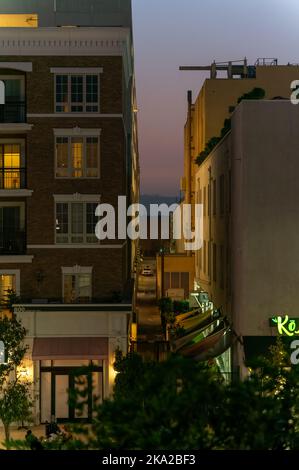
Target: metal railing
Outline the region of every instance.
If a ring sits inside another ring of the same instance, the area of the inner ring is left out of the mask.
[[[26,121],[26,103],[24,102],[10,102],[3,105],[0,105],[0,123],[25,123]]]
[[[5,231],[0,233],[0,255],[15,255],[22,254],[26,253],[26,235],[25,231]]]
[[[24,168],[6,168],[0,167],[0,189],[26,189],[26,169]]]

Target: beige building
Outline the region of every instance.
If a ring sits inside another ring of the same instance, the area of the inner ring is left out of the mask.
[[[243,338],[244,349],[237,342],[233,351],[234,365],[241,366],[251,355],[265,352],[278,330],[270,326],[270,319],[278,315],[286,315],[294,319],[298,318],[299,248],[298,232],[299,228],[298,213],[299,136],[298,131],[299,107],[286,100],[243,101],[234,112],[232,118],[232,130],[216,147],[196,172],[196,200],[204,205],[204,247],[196,254],[195,269],[197,287],[207,291],[216,308],[220,307],[229,318],[237,335]]]
[[[261,88],[265,90],[265,99],[270,100],[277,98],[289,99],[291,92],[290,86],[292,81],[299,78],[299,66],[291,65],[277,65],[277,59],[258,59],[255,65],[248,66],[246,61],[240,64],[229,63],[220,65],[214,64],[209,67],[195,67],[194,70],[211,70],[211,78],[206,79],[195,102],[193,104],[191,91],[188,95],[188,115],[184,131],[185,139],[184,162],[184,173],[181,183],[181,189],[184,194],[184,203],[194,203],[196,179],[195,174],[198,168],[195,159],[205,147],[206,143],[213,137],[219,136],[225,120],[230,117],[240,97],[256,88]],[[217,68],[222,75],[217,78]]]

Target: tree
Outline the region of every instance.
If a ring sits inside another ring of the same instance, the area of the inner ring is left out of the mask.
[[[0,320],[0,338],[3,342],[5,346],[6,356],[6,362],[0,365],[0,418],[3,423],[5,431],[6,441],[9,441],[10,425],[16,421],[24,421],[28,419],[30,414],[30,408],[33,406],[30,398],[30,382],[24,380],[18,370],[22,363],[27,348],[24,344],[24,340],[26,335],[26,330],[16,318],[10,318],[5,317]]]
[[[13,422],[31,420],[31,413],[32,403],[30,399],[30,383],[28,382],[21,383],[16,377],[14,380],[7,380],[1,389],[0,406],[0,419],[2,420],[5,432],[6,443],[10,438],[10,426]]]

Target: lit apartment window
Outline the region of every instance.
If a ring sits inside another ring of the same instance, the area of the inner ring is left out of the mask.
[[[16,289],[16,275],[8,274],[1,274],[0,277],[0,297],[1,301],[5,300],[6,299],[9,292],[10,291],[15,291]]]
[[[24,153],[24,145],[20,143],[0,143],[0,189],[17,189],[24,188],[25,182]]]
[[[206,268],[207,264],[206,262],[207,254],[206,241],[204,241],[203,248],[203,270],[205,274],[206,272]]]
[[[60,136],[56,138],[56,178],[99,178],[99,173],[100,160],[99,153],[99,138],[94,136],[80,137],[66,137]]]
[[[89,303],[91,299],[92,293],[92,273],[82,273],[78,274],[63,274],[63,294],[65,303]]]
[[[99,76],[92,74],[72,75],[67,74],[67,75],[55,75],[56,91],[56,112],[76,112],[80,113],[84,112],[89,113],[99,112]]]
[[[98,203],[57,202],[56,205],[56,243],[69,244],[96,243],[98,242],[95,234],[95,230],[97,219],[95,213]]]

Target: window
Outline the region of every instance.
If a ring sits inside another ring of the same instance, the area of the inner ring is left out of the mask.
[[[25,224],[25,207],[24,203],[16,203],[2,202],[0,209],[0,254],[4,255],[7,254],[23,254],[26,250],[26,236],[24,228]]]
[[[203,269],[204,273],[206,273],[206,269],[207,265],[206,261],[207,253],[206,245],[206,241],[204,241],[203,250]]]
[[[76,137],[72,137],[56,136],[56,178],[99,178],[99,137],[92,136]]]
[[[211,188],[209,183],[208,186],[208,191],[207,189],[208,195],[207,195],[208,197],[208,215],[210,218],[211,212]]]
[[[189,273],[187,272],[165,272],[164,275],[164,288],[166,292],[169,289],[184,289],[184,292],[186,299],[189,295]]]
[[[221,289],[224,289],[224,247],[222,244],[220,247],[220,285]]]
[[[95,233],[95,229],[97,220],[95,213],[98,203],[66,202],[58,202],[56,205],[56,243],[71,244],[94,243],[98,243]]]
[[[230,214],[232,210],[232,175],[231,170],[229,170],[228,183],[228,210]]]
[[[224,215],[225,207],[225,181],[223,173],[220,177],[220,215]]]
[[[217,280],[217,248],[216,244],[213,244],[213,281],[216,282]]]
[[[208,275],[210,279],[211,276],[211,242],[208,242],[208,260],[207,258],[208,266]]]
[[[6,271],[2,270],[0,276],[0,296],[2,303],[0,311],[1,315],[2,316],[6,315],[10,316],[11,315],[9,310],[6,306],[5,304],[5,300],[8,299],[8,295],[9,291],[13,291],[19,294],[19,289],[17,276],[16,271],[13,274],[11,270]]]
[[[206,208],[206,187],[204,187],[203,194],[203,214],[205,218],[206,215],[206,211],[207,213]]]
[[[25,164],[21,162],[24,160],[23,149],[21,143],[0,143],[0,189],[19,189],[25,187],[25,169],[21,167]]]
[[[99,75],[95,74],[76,74],[72,75],[66,74],[55,76],[56,90],[56,112],[75,112],[80,113],[84,112],[88,113],[99,112]]]
[[[63,274],[63,294],[65,303],[86,303],[90,302],[92,293],[92,273],[80,273],[76,274]]]
[[[213,183],[213,215],[216,216],[217,210],[217,189],[216,180],[214,180]]]

